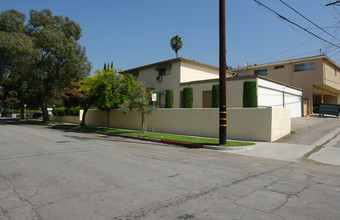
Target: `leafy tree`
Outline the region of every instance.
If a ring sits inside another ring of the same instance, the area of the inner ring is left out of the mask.
[[[181,41],[181,36],[180,38],[177,34],[175,37],[174,35],[171,39],[170,44],[171,48],[175,51],[176,55],[176,58],[178,58],[178,51],[182,48],[183,44],[182,39]]]
[[[63,106],[67,107],[67,108],[80,106],[80,102],[82,95],[80,91],[79,92],[80,86],[80,82],[72,82],[70,86],[65,88],[62,95],[62,100]]]
[[[113,62],[111,62],[111,68],[113,68]]]
[[[104,70],[106,70],[107,69],[106,64],[105,62],[104,64]]]
[[[109,118],[111,109],[118,109],[121,104],[123,103],[129,87],[123,88],[122,77],[117,69],[109,69],[101,71],[97,70],[92,78],[92,81],[89,92],[94,100],[94,105],[99,109],[107,112],[107,126],[109,129]]]
[[[56,96],[59,95],[63,88],[67,87],[71,82],[76,81],[88,75],[90,71],[91,66],[85,54],[85,49],[77,42],[81,36],[81,26],[67,17],[57,16],[53,16],[51,10],[45,9],[41,11],[31,10],[29,19],[27,25],[24,24],[26,20],[25,15],[15,10],[9,10],[5,11],[0,14],[0,74],[2,79],[9,78],[18,83],[18,97],[22,104],[27,101],[38,100],[43,113],[43,121],[49,120],[47,106],[52,104]],[[23,93],[27,96],[23,98]]]
[[[93,78],[84,78],[80,83],[80,87],[78,91],[78,92],[80,95],[80,102],[79,107],[80,105],[83,109],[83,112],[81,126],[86,126],[86,120],[85,122],[86,116],[86,114],[88,110],[94,103],[94,94],[92,94],[90,93],[92,84],[93,84]]]
[[[134,86],[130,91],[129,95],[129,99],[128,99],[120,106],[120,110],[124,113],[126,114],[129,110],[135,109],[140,112],[141,116],[141,131],[144,133],[146,131],[145,122],[145,115],[151,112],[153,108],[152,104],[151,103],[151,94],[152,92],[147,90],[145,84],[141,83],[142,82],[135,81]]]

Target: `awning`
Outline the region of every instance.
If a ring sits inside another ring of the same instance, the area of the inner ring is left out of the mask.
[[[334,88],[326,85],[316,84],[314,84],[313,87],[313,95],[321,95],[321,94],[325,95],[329,95],[337,97],[340,95],[340,90]]]

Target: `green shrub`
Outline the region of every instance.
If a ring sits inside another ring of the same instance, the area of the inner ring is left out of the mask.
[[[183,89],[182,96],[182,104],[183,108],[193,108],[193,88],[191,87],[186,87]]]
[[[56,116],[78,116],[79,114],[79,110],[80,112],[81,107],[76,107],[66,108],[63,107],[59,108],[53,108],[52,111],[53,115]]]
[[[212,87],[212,108],[219,108],[219,84],[214,84]]]
[[[79,116],[79,112],[81,109],[81,107],[79,106],[77,107],[71,107],[69,110],[69,115],[74,116]]]
[[[153,92],[152,90],[152,93],[156,93],[157,95],[157,99],[155,103],[155,107],[158,108],[159,106],[159,92],[154,90]]]
[[[56,116],[65,116],[66,114],[66,108],[62,107],[60,108],[53,108],[52,111],[53,115]]]
[[[165,108],[173,108],[174,98],[173,94],[173,90],[171,89],[167,89],[169,90],[166,90],[165,106]]]
[[[20,114],[20,110],[18,109],[6,109],[1,113],[4,114]]]
[[[243,90],[243,107],[246,108],[256,108],[258,107],[257,98],[257,85],[255,81],[244,81]]]

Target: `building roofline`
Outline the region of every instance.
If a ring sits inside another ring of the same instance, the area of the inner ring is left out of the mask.
[[[176,58],[163,61],[146,65],[130,69],[122,71],[124,72],[122,73],[127,72],[133,72],[138,71],[144,69],[155,67],[162,65],[169,64],[169,63],[182,62],[190,63],[196,65],[198,65],[213,69],[217,70],[220,68],[211,65],[205,64],[194,60],[186,59],[188,58],[178,57],[180,58]],[[227,70],[227,72],[233,73],[232,72]]]
[[[227,83],[228,81],[247,80],[255,80],[260,79],[275,83],[283,86],[301,91],[303,91],[303,89],[292,86],[287,84],[270,79],[266,78],[266,77],[251,75],[246,75],[248,76],[231,77],[227,77],[226,79]],[[206,80],[192,81],[190,82],[180,83],[180,86],[189,86],[194,84],[211,83],[215,83],[213,82],[219,83],[219,79],[210,79]]]
[[[270,66],[286,64],[288,63],[308,61],[319,59],[325,59],[327,60],[336,66],[340,69],[340,65],[326,55],[316,55],[318,56],[306,57],[302,58],[292,59],[281,61],[266,63],[257,65],[257,64],[251,66],[234,69],[233,68],[233,72],[236,72],[248,69],[252,69]]]

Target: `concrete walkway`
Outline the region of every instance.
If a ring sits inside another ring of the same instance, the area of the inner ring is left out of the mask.
[[[249,147],[245,147],[237,150],[233,149],[228,149],[223,151],[235,154],[282,160],[289,161],[303,161],[331,165],[340,166],[340,118],[324,117],[320,117],[316,115],[308,117],[292,119],[292,134],[276,142],[268,143],[270,142],[257,142],[256,145]]]

